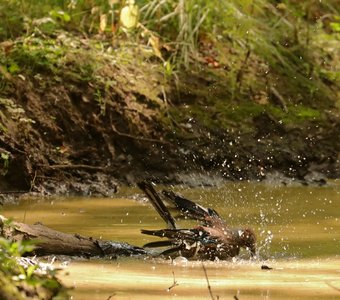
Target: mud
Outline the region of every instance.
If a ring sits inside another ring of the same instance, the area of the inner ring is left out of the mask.
[[[329,110],[320,121],[311,119],[297,123],[284,123],[269,112],[258,113],[249,117],[246,129],[241,122],[231,122],[228,128],[219,125],[218,113],[210,117],[217,122],[212,126],[208,125],[190,109],[192,104],[208,107],[209,95],[206,91],[211,82],[201,74],[183,74],[179,81],[188,83],[183,85],[170,81],[164,81],[164,76],[152,61],[138,66],[124,64],[102,67],[99,72],[107,81],[103,83],[86,80],[65,71],[52,78],[51,73],[45,70],[36,70],[35,74],[23,76],[8,76],[0,101],[0,151],[2,155],[0,189],[2,193],[20,191],[44,194],[68,194],[109,196],[115,193],[120,184],[133,184],[142,178],[164,183],[184,183],[190,185],[213,185],[224,180],[262,180],[275,181],[285,184],[291,180],[305,184],[325,184],[328,178],[338,178],[340,174],[340,125],[338,109]],[[212,96],[225,97],[229,94],[222,91],[226,87],[220,83],[221,88]],[[195,88],[188,92],[188,84]],[[180,113],[180,118],[173,118]]]

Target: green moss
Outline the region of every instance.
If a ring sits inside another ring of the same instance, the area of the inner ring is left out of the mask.
[[[229,120],[230,120],[237,123],[246,122],[250,120],[264,111],[264,107],[261,105],[252,102],[249,102],[245,103],[240,103],[240,104],[227,107],[223,110],[222,111],[222,116]]]
[[[96,63],[95,53],[88,51],[79,50],[75,45],[71,44],[71,38],[65,35],[62,40],[46,39],[41,37],[27,38],[23,41],[18,41],[15,45],[13,49],[9,54],[7,61],[8,70],[11,74],[19,70],[24,73],[35,75],[38,73],[50,73],[63,76],[69,78],[74,79],[74,81],[87,81],[93,78],[93,74]],[[74,39],[73,42],[75,43],[80,41]]]
[[[266,109],[262,106],[252,102],[247,102],[235,104],[225,101],[215,99],[206,104],[193,104],[179,108],[172,108],[170,111],[171,118],[178,124],[183,124],[193,121],[209,129],[215,130],[218,129],[228,129],[234,127],[238,127],[244,130],[249,130],[252,126],[252,119]]]
[[[324,119],[324,115],[318,110],[302,105],[292,105],[288,107],[288,112],[283,111],[281,108],[270,104],[262,105],[252,102],[246,102],[234,103],[215,100],[208,105],[202,105],[194,104],[179,108],[172,108],[170,111],[170,117],[177,124],[186,124],[191,122],[195,122],[210,130],[224,129],[225,130],[233,128],[243,132],[250,132],[254,130],[253,119],[257,116],[264,112],[268,113],[279,122],[285,125],[299,126],[304,123],[312,121],[322,122]],[[164,115],[163,119],[163,123],[169,125],[169,122],[164,121],[170,118]]]
[[[28,45],[18,45],[11,54],[11,58],[19,67],[27,72],[33,73],[42,72],[46,72],[55,71],[56,67],[56,58],[55,54],[52,54],[51,49],[42,46],[40,47]]]
[[[302,105],[293,105],[288,107],[288,112],[283,112],[280,108],[273,106],[269,106],[267,107],[267,111],[271,114],[278,120],[287,125],[290,124],[294,125],[295,124],[300,124],[307,121],[322,121],[324,117],[323,116],[323,115],[319,110],[315,109]]]

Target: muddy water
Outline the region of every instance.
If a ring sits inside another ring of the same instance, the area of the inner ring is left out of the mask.
[[[247,260],[247,253],[243,253],[241,258],[226,262],[204,262],[213,297],[221,299],[231,299],[235,296],[240,299],[340,299],[340,182],[334,182],[326,187],[277,186],[252,183],[234,183],[212,188],[191,188],[175,187],[174,189],[206,206],[214,207],[232,226],[243,225],[251,226],[257,233],[260,252],[258,260],[252,261]],[[173,262],[156,259],[123,258],[114,261],[95,259],[88,260],[78,259],[71,259],[60,276],[67,285],[75,287],[72,293],[74,299],[117,299],[211,299],[206,276],[201,262],[189,262],[179,259]],[[140,235],[140,228],[153,229],[165,227],[163,223],[146,201],[141,201],[136,189],[127,188],[121,190],[115,199],[77,198],[26,199],[17,205],[6,205],[2,212],[5,216],[29,223],[39,221],[57,230],[100,238],[124,241],[138,245],[151,241],[151,237]],[[260,270],[264,264],[274,268],[271,270]],[[195,225],[184,220],[182,227]]]

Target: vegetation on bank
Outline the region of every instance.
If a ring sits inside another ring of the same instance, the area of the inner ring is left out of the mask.
[[[13,94],[9,86],[12,77],[22,79],[42,76],[44,83],[76,81],[83,84],[90,82],[101,85],[96,93],[96,99],[101,107],[104,93],[114,82],[100,74],[100,70],[108,64],[108,60],[118,60],[119,64],[129,63],[135,55],[141,61],[157,60],[165,81],[182,77],[185,71],[210,78],[210,87],[199,92],[206,93],[206,103],[198,103],[198,111],[202,105],[212,106],[212,114],[221,112],[228,119],[241,118],[245,108],[253,107],[255,112],[262,111],[269,103],[278,106],[285,114],[270,108],[271,112],[286,120],[314,116],[310,109],[322,110],[338,104],[339,88],[339,62],[340,16],[334,1],[321,2],[317,1],[266,1],[262,0],[226,1],[207,1],[201,0],[179,1],[139,1],[138,25],[128,30],[119,24],[121,8],[132,5],[127,1],[45,1],[17,1],[5,0],[0,6],[2,24],[0,34],[2,52],[0,58],[1,93],[2,105]],[[189,84],[183,88],[189,93],[197,93],[196,87]],[[131,55],[124,52],[128,47]],[[237,105],[230,114],[229,109]],[[239,108],[239,101],[243,101]]]
[[[66,288],[64,288],[56,277],[57,270],[47,265],[40,264],[34,260],[22,257],[25,253],[26,255],[34,249],[34,245],[30,242],[12,242],[0,237],[0,298],[5,300],[48,299],[53,299],[58,300],[69,299]]]

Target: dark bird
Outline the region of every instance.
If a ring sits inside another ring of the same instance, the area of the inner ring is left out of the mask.
[[[249,228],[231,229],[215,210],[210,208],[206,208],[180,196],[171,191],[163,191],[162,196],[158,194],[151,183],[143,182],[138,183],[138,187],[144,192],[158,213],[167,224],[168,228],[159,230],[141,230],[143,234],[158,236],[167,238],[167,240],[151,242],[143,246],[146,247],[169,247],[160,254],[173,258],[179,256],[185,257],[189,259],[210,260],[220,259],[224,260],[238,255],[241,247],[250,250],[251,256],[255,256],[256,250],[255,244],[256,238],[253,230]],[[182,229],[178,227],[174,218],[163,201],[162,198],[174,206],[179,211],[182,216],[200,221],[201,225],[195,227],[190,229]]]

